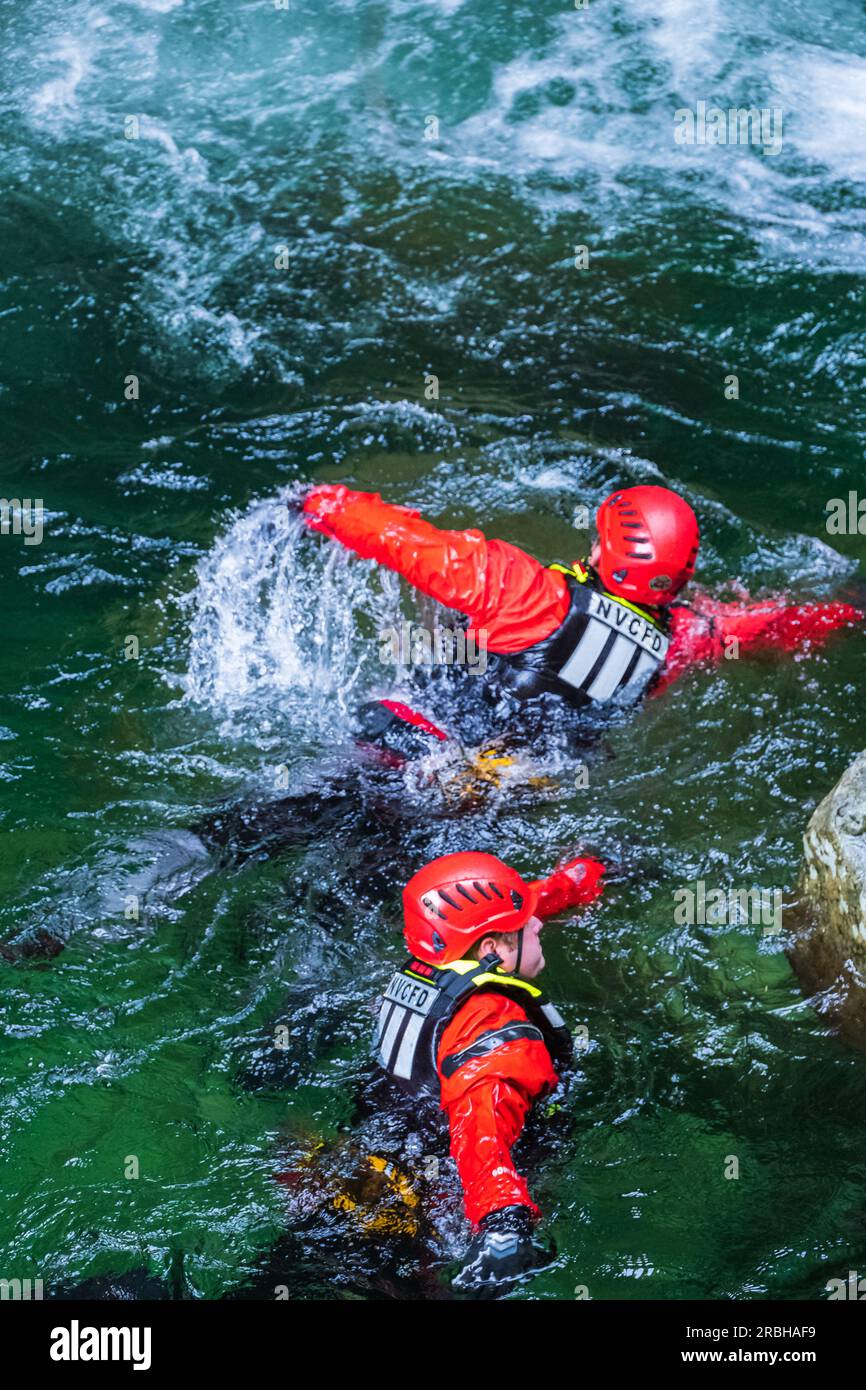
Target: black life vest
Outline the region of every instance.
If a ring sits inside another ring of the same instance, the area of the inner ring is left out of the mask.
[[[465,959],[439,967],[411,958],[392,977],[381,1003],[374,1045],[378,1061],[395,1081],[412,1094],[427,1092],[439,1096],[440,1087],[437,1065],[437,1050],[444,1028],[468,997],[480,991],[500,993],[515,1000],[526,1012],[528,1023],[512,1023],[480,1037],[459,1055],[443,1061],[443,1069],[448,1076],[472,1056],[484,1055],[500,1042],[526,1037],[545,1042],[554,1065],[564,1066],[572,1053],[571,1036],[561,1016],[538,987],[515,976],[506,975],[496,964],[498,957],[489,956],[480,961]]]
[[[496,672],[501,683],[519,698],[526,699],[550,691],[581,707],[591,701],[630,704],[639,699],[665,662],[670,642],[666,628],[654,613],[609,594],[591,569],[553,564],[549,568],[565,574],[571,594],[570,608],[562,624],[548,637],[521,652],[498,658]]]

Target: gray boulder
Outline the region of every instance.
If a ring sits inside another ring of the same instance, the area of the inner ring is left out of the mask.
[[[800,874],[798,904],[787,920],[794,930],[794,942],[789,953],[793,965],[819,1013],[851,1041],[866,1046],[866,751],[859,755],[813,813],[804,837],[804,863]]]

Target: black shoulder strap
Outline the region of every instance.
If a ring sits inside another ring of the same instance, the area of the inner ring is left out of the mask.
[[[462,1066],[468,1061],[488,1055],[507,1043],[519,1039],[528,1039],[544,1042],[544,1035],[540,1029],[529,1023],[512,1022],[498,1029],[491,1029],[481,1033],[471,1044],[457,1053],[451,1054],[441,1061],[441,1072],[447,1080]]]

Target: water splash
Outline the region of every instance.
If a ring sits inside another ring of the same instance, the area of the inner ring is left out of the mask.
[[[334,733],[379,674],[377,632],[393,620],[399,604],[399,587],[391,575],[376,576],[372,566],[351,559],[339,548],[311,535],[291,505],[297,498],[297,487],[288,487],[274,497],[255,502],[245,514],[237,517],[198,568],[198,585],[193,594],[189,665],[185,683],[186,698],[223,713],[267,712],[272,719],[281,713],[290,718],[296,739],[299,725],[309,735]]]

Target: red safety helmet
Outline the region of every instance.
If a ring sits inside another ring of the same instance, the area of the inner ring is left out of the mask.
[[[612,593],[642,605],[659,606],[669,602],[693,576],[700,538],[698,523],[693,509],[683,498],[668,488],[655,485],[640,485],[615,492],[602,503],[597,513],[598,543],[591,556],[606,588]]]
[[[521,930],[535,913],[538,899],[538,888],[524,881],[516,871],[491,854],[476,852],[462,852],[437,858],[414,875],[403,889],[404,937],[411,953],[432,964],[445,964],[461,959],[473,944],[489,932],[515,932]]]

